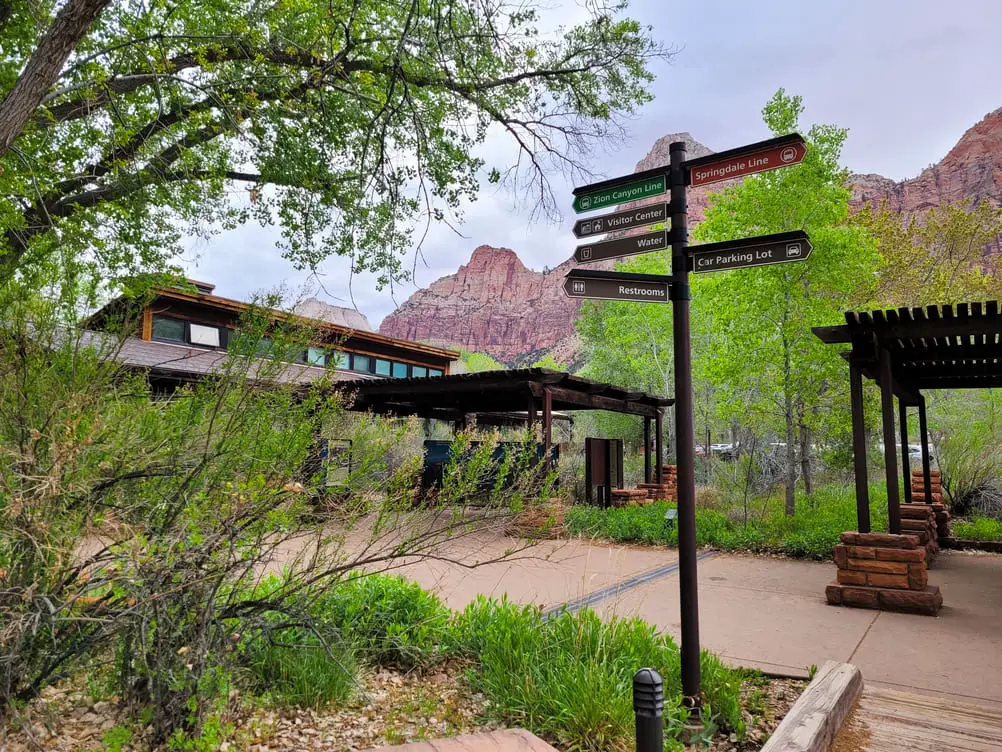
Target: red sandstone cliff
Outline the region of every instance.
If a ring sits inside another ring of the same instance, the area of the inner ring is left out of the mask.
[[[562,294],[563,277],[574,264],[572,259],[545,274],[526,268],[513,250],[481,246],[474,251],[470,261],[455,273],[442,278],[415,294],[383,321],[379,331],[385,335],[484,352],[507,364],[527,364],[550,351],[559,362],[571,364],[580,356],[573,322],[581,303]],[[926,169],[916,178],[897,182],[875,175],[852,175],[854,207],[870,202],[887,201],[889,208],[908,216],[941,204],[988,199],[997,204],[1002,202],[1002,107],[968,130],[942,161]],[[672,141],[686,140],[690,159],[712,152],[686,133],[668,135],[658,140],[647,155],[636,164],[636,172],[668,164],[668,146]],[[701,222],[707,205],[707,188],[695,188],[689,194],[690,222]],[[729,183],[716,183],[711,188],[716,191]],[[994,250],[1002,252],[1002,243],[997,242]]]

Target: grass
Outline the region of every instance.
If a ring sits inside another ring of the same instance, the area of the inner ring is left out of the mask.
[[[1002,521],[986,517],[979,517],[969,521],[957,521],[952,524],[952,531],[955,538],[968,540],[985,541],[1002,541]]]
[[[743,510],[733,507],[729,509],[697,507],[696,520],[697,544],[726,550],[781,554],[801,558],[828,559],[842,531],[856,529],[856,508],[854,490],[849,487],[832,485],[820,487],[809,498],[800,493],[796,500],[796,513],[792,516],[785,515],[781,499],[774,497],[753,500],[747,524],[743,518]],[[676,547],[678,539],[677,527],[665,525],[665,511],[674,505],[663,502],[649,505],[607,509],[578,505],[567,509],[564,526],[572,534],[621,542],[635,542]],[[882,485],[873,485],[870,489],[871,522],[874,531],[886,530],[886,492]]]
[[[639,619],[603,621],[592,611],[563,612],[548,620],[538,607],[480,598],[456,618],[457,648],[478,663],[470,673],[470,683],[489,699],[492,714],[502,721],[522,726],[555,741],[558,747],[567,751],[632,749],[633,742],[632,677],[640,667],[655,667],[664,678],[666,737],[676,741],[688,713],[682,708],[679,651],[673,640]],[[741,673],[725,668],[716,657],[704,652],[701,661],[705,707],[723,728],[742,733],[740,694]]]
[[[309,606],[322,634],[336,640],[333,658],[317,646],[309,631],[287,630],[283,640],[256,635],[241,646],[243,662],[256,687],[267,688],[273,701],[313,706],[344,702],[352,692],[353,675],[363,666],[424,669],[449,656],[469,661],[468,683],[487,697],[490,715],[503,723],[522,726],[557,743],[564,750],[627,750],[633,747],[632,675],[641,667],[656,667],[664,679],[666,736],[669,748],[680,749],[677,738],[687,714],[681,704],[680,652],[672,639],[639,619],[603,621],[591,610],[545,617],[540,608],[480,597],[458,614],[448,609],[434,595],[397,576],[369,575],[352,579]],[[706,651],[701,657],[704,714],[729,733],[743,734],[739,687],[746,673],[729,669]]]

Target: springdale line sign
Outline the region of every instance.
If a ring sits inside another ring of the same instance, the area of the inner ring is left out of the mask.
[[[803,161],[807,151],[805,141],[798,135],[794,134],[727,151],[688,161],[686,165],[690,178],[689,184],[695,187],[797,164]]]

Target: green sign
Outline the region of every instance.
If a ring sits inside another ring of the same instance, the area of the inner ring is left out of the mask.
[[[573,203],[574,210],[578,213],[588,212],[627,202],[659,195],[665,193],[667,189],[665,174],[648,179],[626,182],[604,189],[576,196]]]

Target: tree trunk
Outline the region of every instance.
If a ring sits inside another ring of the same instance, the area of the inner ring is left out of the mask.
[[[800,451],[801,475],[803,479],[805,494],[809,496],[813,493],[813,481],[810,462],[811,458],[810,430],[802,419],[800,425]]]
[[[795,417],[793,412],[792,399],[788,394],[786,402],[786,448],[785,499],[785,513],[791,517],[795,512],[795,492],[797,475],[796,452]]]
[[[111,0],[69,0],[58,13],[49,29],[40,41],[8,95],[0,105],[0,156],[4,155],[18,137],[48,91],[57,80],[65,62],[94,22]]]

